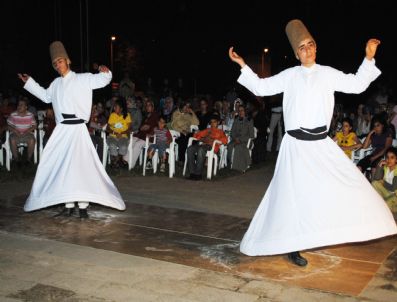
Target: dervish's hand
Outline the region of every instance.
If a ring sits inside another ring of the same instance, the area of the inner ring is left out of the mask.
[[[240,65],[241,68],[243,68],[246,64],[243,58],[239,56],[235,51],[234,53],[233,47],[230,47],[229,50],[229,56],[232,61]]]
[[[376,54],[377,48],[381,42],[377,39],[369,39],[366,45],[366,57],[368,60],[372,60]]]
[[[28,74],[24,74],[18,73],[18,77],[25,83],[27,82],[30,77]]]
[[[101,72],[108,73],[110,71],[108,67],[104,65],[100,65],[98,68],[98,71]]]

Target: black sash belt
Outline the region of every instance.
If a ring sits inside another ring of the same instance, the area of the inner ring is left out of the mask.
[[[325,139],[327,136],[327,130],[326,126],[322,126],[313,129],[309,129],[301,127],[300,129],[296,129],[287,131],[288,134],[295,138],[299,140],[309,141],[313,141]]]
[[[81,124],[86,122],[82,119],[77,119],[76,115],[74,114],[66,114],[62,113],[62,115],[65,120],[64,120],[60,123],[65,124],[71,125],[76,124]]]

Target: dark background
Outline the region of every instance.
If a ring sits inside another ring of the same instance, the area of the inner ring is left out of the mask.
[[[260,57],[264,47],[269,47],[273,73],[298,63],[294,57],[284,31],[286,23],[293,18],[302,19],[317,42],[318,48],[317,63],[324,65],[329,65],[347,72],[355,72],[364,56],[365,44],[370,37],[379,38],[382,42],[376,57],[377,64],[383,73],[379,80],[394,88],[396,83],[396,26],[392,26],[397,15],[392,1],[314,1],[310,0],[290,1],[178,1],[138,1],[49,0],[1,1],[0,8],[1,13],[0,24],[1,41],[0,48],[0,90],[22,87],[15,75],[18,71],[33,75],[43,86],[49,84],[56,74],[51,66],[48,49],[49,43],[56,39],[62,40],[71,58],[74,71],[88,70],[94,61],[110,66],[110,37],[115,34],[118,39],[114,42],[115,62],[114,72],[116,81],[120,79],[122,72],[121,62],[116,60],[124,48],[132,46],[136,68],[132,76],[139,90],[145,89],[147,78],[152,77],[155,86],[159,87],[164,78],[168,78],[172,86],[180,76],[189,93],[193,93],[193,84],[195,80],[197,92],[222,96],[234,85],[239,72],[238,66],[230,62],[227,53],[229,46],[235,46],[236,51],[244,57],[251,56]]]

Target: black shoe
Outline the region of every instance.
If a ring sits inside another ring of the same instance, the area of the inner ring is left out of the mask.
[[[85,219],[89,218],[87,211],[87,209],[79,209],[79,212],[80,218]]]
[[[73,208],[68,208],[64,207],[62,211],[59,213],[53,216],[53,217],[57,217],[61,216],[65,217],[69,217],[73,216],[75,210],[73,206]]]
[[[202,175],[195,175],[195,180],[198,181],[202,180]]]
[[[288,254],[288,260],[294,264],[298,266],[304,267],[305,266],[309,263],[308,262],[305,258],[301,256],[299,252],[292,252]]]
[[[190,174],[189,179],[192,180],[196,180],[194,181],[201,180],[202,177],[200,176],[202,175]]]

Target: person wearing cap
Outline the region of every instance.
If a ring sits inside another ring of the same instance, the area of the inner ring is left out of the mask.
[[[286,32],[296,58],[300,61],[300,65],[285,70],[271,77],[260,79],[245,63],[244,59],[235,52],[232,46],[229,50],[229,58],[241,66],[241,74],[237,81],[257,96],[266,96],[283,93],[283,108],[285,129],[286,133],[281,144],[273,178],[262,200],[240,245],[240,251],[249,256],[287,254],[287,258],[296,265],[306,266],[308,262],[298,251],[350,242],[359,242],[396,234],[397,230],[396,224],[390,211],[381,198],[366,179],[335,143],[327,136],[334,108],[334,91],[360,94],[382,73],[375,65],[374,57],[380,41],[376,39],[369,39],[365,48],[365,57],[356,74],[346,74],[331,67],[316,64],[317,43],[300,20],[291,20],[286,27]]]
[[[107,174],[93,146],[86,124],[90,119],[92,103],[92,90],[104,87],[110,83],[112,74],[108,68],[100,65],[98,74],[86,73],[75,73],[70,68],[71,61],[63,45],[59,40],[50,44],[50,53],[52,65],[59,75],[50,85],[47,89],[40,86],[33,78],[26,74],[17,74],[24,83],[24,88],[45,103],[52,103],[56,122],[56,126],[43,151],[31,192],[23,209],[28,212],[55,205],[65,203],[65,208],[59,215],[73,216],[76,201],[78,204],[80,218],[88,218],[87,209],[89,202],[96,203],[121,210],[125,210],[125,205],[117,189]]]

